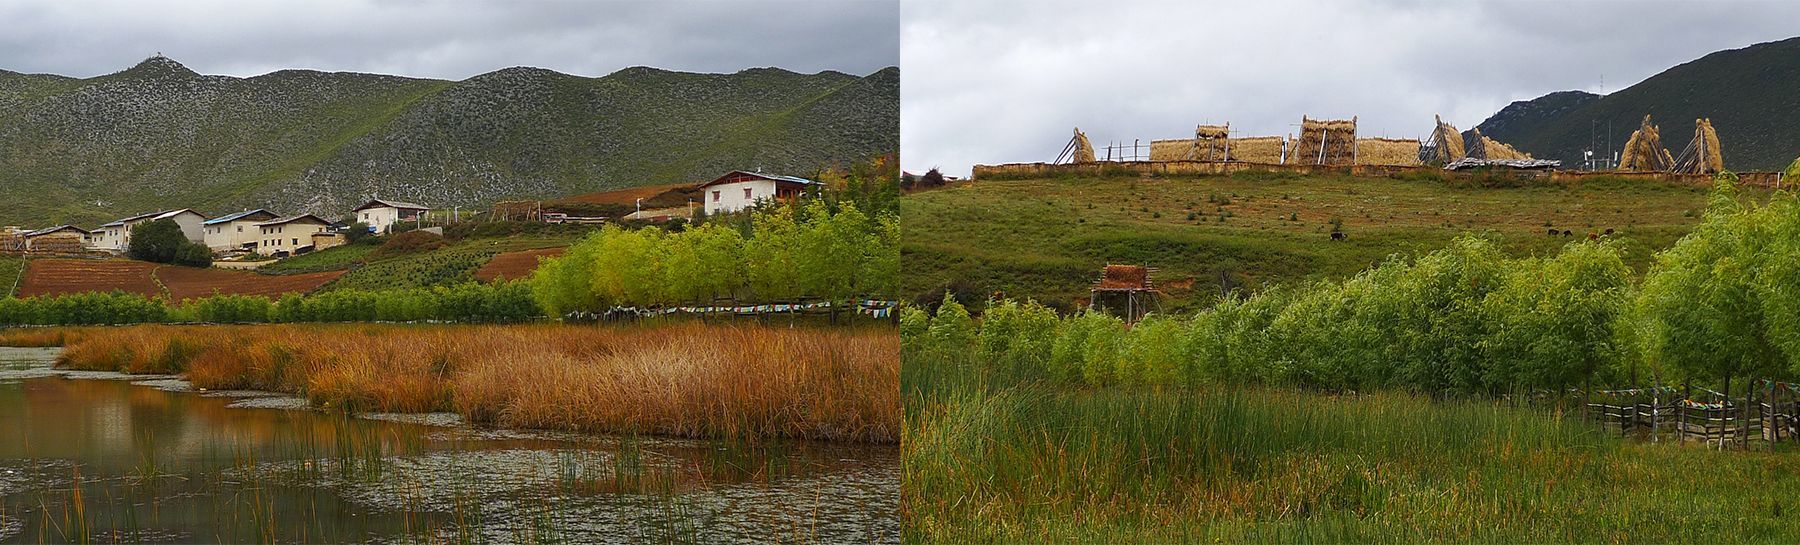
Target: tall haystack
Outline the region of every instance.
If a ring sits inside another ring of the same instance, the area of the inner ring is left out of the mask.
[[[1722,156],[1718,137],[1708,118],[1699,118],[1695,122],[1696,127],[1694,137],[1673,163],[1673,172],[1695,174],[1713,174],[1723,170]]]
[[[1417,166],[1421,164],[1421,142],[1415,139],[1364,138],[1357,140],[1356,164],[1363,165],[1408,166]]]
[[[1472,129],[1467,144],[1466,157],[1487,160],[1519,160],[1532,159],[1529,155],[1519,151],[1509,145],[1494,140],[1484,135],[1477,129]]]
[[[1356,149],[1356,117],[1349,120],[1315,120],[1304,115],[1300,133],[1288,158],[1288,164],[1349,165],[1355,161]]]
[[[1229,136],[1229,124],[1224,125],[1197,125],[1193,144],[1186,155],[1186,159],[1202,161],[1230,161]]]
[[[1651,122],[1651,116],[1647,114],[1643,118],[1640,129],[1634,132],[1628,140],[1623,149],[1619,169],[1629,171],[1666,171],[1673,167],[1674,163],[1673,157],[1661,142],[1658,127]]]
[[[1054,162],[1060,164],[1065,162],[1080,163],[1091,163],[1097,161],[1093,146],[1085,134],[1076,126],[1073,136]]]
[[[1440,116],[1434,116],[1436,127],[1421,153],[1423,161],[1438,165],[1449,164],[1467,156],[1462,135],[1455,127],[1443,121]]]

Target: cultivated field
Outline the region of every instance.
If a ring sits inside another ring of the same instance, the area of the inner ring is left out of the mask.
[[[303,293],[311,291],[343,274],[340,270],[298,275],[277,276],[219,269],[202,269],[120,259],[43,259],[29,261],[26,274],[16,295],[22,297],[90,292],[110,292],[115,290],[148,296],[165,296],[174,301],[219,294],[277,296],[287,293]]]
[[[529,277],[536,269],[541,258],[561,256],[567,248],[545,248],[541,249],[509,252],[496,255],[474,272],[474,278],[483,282],[492,282],[502,280],[515,280]]]
[[[1576,186],[1512,183],[1517,187],[1430,179],[1294,177],[1244,173],[1233,176],[1172,178],[1073,178],[985,181],[907,195],[901,199],[907,296],[935,299],[930,293],[948,287],[980,299],[996,291],[1020,299],[1031,298],[1068,311],[1088,296],[1087,289],[1106,263],[1142,264],[1158,268],[1154,281],[1173,297],[1170,310],[1202,306],[1218,294],[1222,276],[1233,286],[1251,290],[1304,279],[1347,277],[1395,253],[1417,253],[1442,248],[1459,234],[1488,232],[1510,256],[1547,255],[1572,239],[1611,229],[1629,242],[1624,247],[1626,262],[1641,272],[1654,251],[1668,246],[1698,222],[1706,200],[1706,189],[1640,181],[1594,179]],[[1330,241],[1335,219],[1348,240]]]

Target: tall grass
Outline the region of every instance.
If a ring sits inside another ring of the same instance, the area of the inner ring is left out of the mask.
[[[71,335],[58,363],[71,368],[149,373],[183,373],[198,387],[213,389],[249,388],[302,394],[321,407],[384,412],[456,411],[479,423],[519,427],[691,437],[776,437],[894,443],[899,437],[898,337],[889,329],[821,330],[678,322],[625,327],[316,325],[180,326],[153,325],[86,329]]]

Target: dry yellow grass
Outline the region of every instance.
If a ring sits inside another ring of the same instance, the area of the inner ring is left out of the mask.
[[[390,412],[457,411],[475,422],[515,427],[699,437],[777,437],[874,442],[897,442],[900,422],[898,335],[885,329],[851,331],[684,323],[624,327],[319,325],[155,326],[86,329],[69,336],[59,364],[75,368],[139,372],[182,372],[198,387],[213,389],[250,388],[301,394],[323,407]]]

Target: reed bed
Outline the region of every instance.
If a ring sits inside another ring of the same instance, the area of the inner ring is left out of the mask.
[[[145,326],[83,329],[67,336],[59,366],[138,373],[184,373],[196,387],[215,389],[258,389],[302,394],[320,407],[357,411],[406,412],[455,411],[478,423],[515,427],[690,437],[752,438],[773,437],[891,443],[899,440],[899,337],[890,329],[832,330],[677,322],[616,327],[339,325]]]
[[[1785,477],[1800,469],[1792,454],[1719,452],[1678,446],[1629,443],[1584,424],[1578,417],[1479,401],[1445,402],[1399,393],[1343,397],[1273,388],[1072,389],[1030,384],[1001,388],[915,389],[909,381],[901,462],[906,541],[921,543],[1018,542],[1579,542],[1792,541],[1800,535],[1784,516],[1783,503],[1800,491],[1800,482]]]

